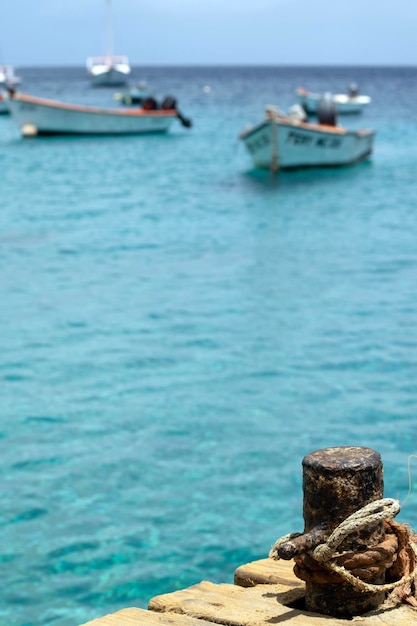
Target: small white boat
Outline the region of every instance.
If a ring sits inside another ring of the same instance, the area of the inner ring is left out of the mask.
[[[88,75],[93,86],[119,86],[127,83],[131,70],[129,60],[126,55],[113,55],[113,32],[112,21],[111,0],[106,0],[107,10],[107,54],[103,56],[89,56],[86,63]]]
[[[21,82],[21,78],[15,75],[13,66],[9,65],[0,65],[0,87],[4,88],[11,87],[13,88]]]
[[[334,125],[329,117],[326,124],[309,123],[303,120],[302,114],[294,107],[291,115],[285,115],[275,107],[269,105],[266,109],[266,118],[259,124],[242,132],[240,137],[252,157],[255,167],[266,168],[273,171],[309,167],[331,167],[349,165],[365,160],[372,153],[374,130],[350,130]]]
[[[332,96],[333,100],[336,105],[338,113],[343,114],[356,114],[361,112],[371,103],[371,97],[364,95],[360,95],[356,86],[357,85],[351,85],[347,94],[333,94]],[[306,88],[301,87],[297,89],[296,93],[299,103],[308,114],[316,114],[318,104],[323,94],[310,92]]]
[[[149,110],[142,108],[103,108],[65,103],[18,93],[10,95],[6,102],[13,121],[18,125],[22,136],[26,137],[42,135],[70,134],[77,135],[115,135],[153,133],[159,133],[168,131],[173,121],[177,118],[187,127],[191,127],[191,121],[184,118],[176,108],[176,102],[174,98],[167,96],[160,108]]]
[[[119,55],[109,55],[105,56],[88,57],[86,65],[92,86],[119,86],[127,83],[131,70],[128,58],[127,56]]]

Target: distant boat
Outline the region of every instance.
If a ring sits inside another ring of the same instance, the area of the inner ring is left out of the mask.
[[[107,26],[108,30],[107,54],[102,56],[91,56],[87,58],[86,67],[92,86],[117,86],[126,84],[128,80],[131,70],[129,60],[126,55],[113,55],[113,32],[111,6],[110,0],[107,0],[107,18],[108,22]]]
[[[371,97],[364,95],[360,95],[356,85],[353,84],[349,86],[348,94],[333,94],[332,96],[333,100],[336,105],[338,113],[343,114],[356,114],[361,112],[371,103]],[[304,88],[300,87],[296,92],[299,104],[301,105],[308,114],[316,114],[318,103],[323,94],[311,92]]]
[[[92,85],[95,86],[113,87],[123,85],[127,83],[129,75],[131,71],[129,61],[127,56],[107,55],[109,56],[89,57],[86,64]]]
[[[244,143],[253,160],[255,167],[264,168],[274,171],[307,167],[333,167],[353,164],[366,159],[372,153],[374,130],[348,130],[339,126],[335,125],[335,115],[329,110],[320,123],[309,123],[303,120],[303,113],[297,104],[290,115],[285,115],[275,107],[269,105],[266,110],[266,118],[259,124],[242,132],[239,137]]]
[[[103,108],[65,103],[18,93],[10,96],[6,102],[13,120],[18,126],[23,137],[30,137],[44,135],[70,134],[75,135],[120,135],[150,133],[159,133],[168,131],[173,121],[178,118],[184,126],[191,127],[191,121],[183,117],[176,107],[176,100],[168,95],[159,108]]]
[[[21,78],[15,75],[13,66],[9,65],[0,65],[0,88],[14,87],[21,82]]]

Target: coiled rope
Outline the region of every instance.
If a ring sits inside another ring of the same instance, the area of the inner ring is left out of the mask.
[[[359,591],[378,593],[392,591],[397,588],[403,588],[398,595],[397,601],[405,600],[417,607],[417,601],[412,595],[411,584],[417,576],[417,545],[412,539],[412,533],[407,525],[393,522],[393,518],[400,512],[399,500],[385,498],[370,503],[348,517],[332,532],[325,542],[312,549],[294,557],[296,564],[293,572],[301,579],[325,584],[346,581]],[[350,552],[337,553],[337,547],[351,534],[365,527],[383,521],[387,535],[383,542],[363,552],[354,553]],[[278,549],[280,545],[302,534],[293,533],[281,538],[275,543],[269,554],[272,559],[279,559]],[[372,584],[363,579],[386,573],[392,578],[400,576],[400,578],[384,584]]]

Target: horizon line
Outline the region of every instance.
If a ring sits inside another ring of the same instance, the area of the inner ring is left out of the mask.
[[[414,64],[395,64],[377,63],[373,64],[341,63],[254,63],[190,63],[149,63],[143,64],[131,62],[131,67],[138,68],[157,67],[188,68],[212,68],[216,67],[223,68],[255,67],[264,68],[264,67],[291,68],[367,68],[371,69],[376,68],[384,68],[388,69],[405,68],[410,69],[417,68],[417,62]],[[15,67],[30,69],[47,68],[74,68],[85,67],[85,64],[74,64],[65,62],[58,64],[45,64],[41,63],[33,65],[19,64],[6,64]]]

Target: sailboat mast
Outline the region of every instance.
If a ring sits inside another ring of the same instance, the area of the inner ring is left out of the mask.
[[[112,17],[112,13],[111,0],[106,0],[107,10],[107,56],[113,56],[113,38]]]

